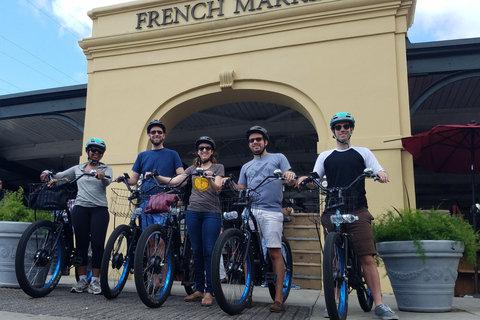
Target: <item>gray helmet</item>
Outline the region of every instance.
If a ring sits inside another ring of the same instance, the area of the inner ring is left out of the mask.
[[[353,116],[349,113],[345,112],[340,112],[342,113],[338,113],[333,116],[330,121],[330,127],[332,130],[334,126],[339,122],[348,122],[354,127],[355,125],[355,121]]]
[[[87,153],[88,151],[88,149],[92,147],[96,147],[100,148],[104,153],[106,150],[106,145],[104,141],[100,139],[96,138],[92,138],[88,140],[85,147]]]
[[[260,126],[252,126],[246,133],[246,139],[248,140],[251,134],[254,133],[259,133],[263,136],[264,140],[269,140],[269,138],[268,133],[266,129]]]
[[[156,126],[160,126],[162,129],[164,133],[166,133],[166,129],[164,124],[160,121],[158,120],[154,120],[150,122],[147,127],[147,133],[149,133],[152,127]]]
[[[212,147],[215,152],[216,148],[216,145],[213,139],[207,136],[202,136],[196,140],[195,145],[195,149],[197,149],[200,144],[203,143],[208,143]]]

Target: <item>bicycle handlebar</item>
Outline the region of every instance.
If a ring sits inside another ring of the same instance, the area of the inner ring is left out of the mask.
[[[74,183],[84,176],[90,176],[95,177],[98,171],[94,169],[89,172],[84,172],[80,175],[78,176],[74,179],[69,182],[70,184]],[[49,182],[54,179],[54,173],[55,172],[46,170],[46,171],[42,172],[47,174],[47,182]],[[112,178],[108,175],[105,175],[105,178],[109,179]]]
[[[309,177],[302,181],[301,184],[302,186],[306,186],[306,184],[311,183],[313,182],[318,188],[325,192],[326,192],[344,191],[349,189],[362,178],[373,178],[375,182],[380,180],[379,176],[373,172],[372,168],[367,168],[358,176],[346,187],[331,187],[333,188],[324,187],[319,181],[320,178],[316,172],[312,172]]]

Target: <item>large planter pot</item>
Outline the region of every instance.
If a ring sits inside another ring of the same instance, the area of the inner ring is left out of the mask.
[[[463,243],[445,240],[427,240],[420,242],[425,250],[426,259],[422,260],[417,252],[417,248],[412,241],[397,241],[376,243],[376,247],[378,252],[383,260],[392,286],[399,310],[421,312],[440,312],[451,311],[458,265],[464,249]]]
[[[15,272],[15,256],[18,243],[20,238],[25,230],[31,223],[23,222],[14,222],[0,221],[0,287],[19,287]]]

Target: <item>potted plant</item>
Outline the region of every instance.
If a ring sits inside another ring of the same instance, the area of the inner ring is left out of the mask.
[[[418,209],[407,208],[400,210],[394,209],[374,220],[372,226],[377,250],[385,265],[395,296],[399,310],[406,311],[429,312],[442,312],[451,310],[459,260],[463,258],[475,266],[479,235],[474,233],[473,227],[460,216],[452,215],[436,209],[425,211]]]
[[[19,287],[15,273],[15,253],[18,242],[21,236],[32,221],[43,219],[52,220],[52,213],[47,211],[35,211],[24,206],[25,199],[24,191],[21,187],[16,191],[5,191],[4,197],[0,202],[0,249],[2,253],[0,256],[0,286],[7,287]]]

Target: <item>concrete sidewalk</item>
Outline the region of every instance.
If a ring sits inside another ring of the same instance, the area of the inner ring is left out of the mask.
[[[271,301],[267,288],[255,287],[253,299],[253,308],[244,310],[240,315],[230,316],[222,311],[215,303],[211,308],[201,307],[200,303],[186,303],[182,300],[186,294],[183,288],[179,283],[175,282],[171,295],[161,308],[151,309],[143,305],[137,295],[133,281],[129,280],[124,290],[117,299],[108,300],[101,296],[96,296],[89,294],[73,294],[69,292],[71,286],[75,281],[74,277],[63,277],[58,287],[46,297],[34,299],[29,297],[20,289],[0,288],[0,318],[20,320],[31,319],[51,319],[58,320],[91,319],[157,319],[161,317],[167,319],[278,319],[309,319],[314,320],[323,319],[325,306],[323,292],[318,290],[291,290],[290,295],[286,303],[286,311],[282,314],[270,313],[268,309]],[[419,313],[398,311],[394,295],[385,295],[384,300],[399,316],[403,320],[422,320],[426,319],[447,320],[463,320],[480,319],[480,300],[472,297],[454,298],[452,311],[440,313]],[[361,309],[355,295],[351,295],[349,301],[349,308],[348,319],[352,320],[361,319],[374,319],[374,311],[366,313]]]

